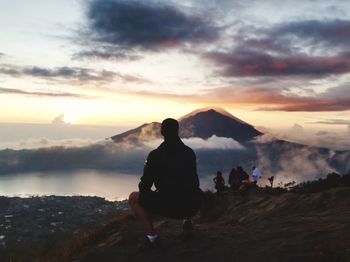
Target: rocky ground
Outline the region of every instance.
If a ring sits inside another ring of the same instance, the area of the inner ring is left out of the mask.
[[[324,192],[314,193],[276,193],[267,191],[251,192],[247,195],[242,195],[235,193],[227,193],[221,196],[206,194],[205,203],[199,216],[194,218],[195,226],[195,238],[191,241],[182,241],[181,236],[182,227],[180,221],[159,218],[155,218],[157,227],[163,242],[162,249],[148,250],[139,249],[139,245],[143,242],[143,233],[141,228],[130,213],[121,214],[103,228],[94,232],[88,237],[70,246],[70,250],[66,253],[68,261],[184,261],[278,261],[350,261],[350,188],[335,188]]]
[[[20,198],[18,197],[0,197],[0,261],[30,261],[39,258],[53,255],[61,251],[62,246],[66,245],[82,233],[89,229],[104,225],[120,210],[128,208],[127,202],[110,202],[98,197],[82,197],[78,196],[72,197],[47,196],[43,197]]]
[[[21,236],[22,246],[26,251],[36,241],[36,245],[43,244],[42,240],[54,236],[59,239],[60,231],[66,226],[65,236],[69,239],[56,252],[52,252],[51,245],[34,248],[42,251],[35,261],[168,261],[219,261],[324,261],[350,261],[350,187],[339,187],[316,193],[303,193],[279,192],[268,190],[253,191],[245,195],[233,192],[227,192],[220,196],[209,193],[205,193],[204,204],[199,215],[194,218],[195,236],[194,240],[186,241],[181,239],[182,225],[181,221],[154,216],[155,223],[162,240],[162,248],[151,250],[141,248],[144,238],[142,229],[129,210],[114,212],[120,204],[107,202],[97,198],[52,198],[45,199],[45,209],[41,204],[41,198],[34,199],[35,209],[22,205],[30,205],[30,200],[12,199],[4,199],[0,201],[18,201],[17,208],[11,208],[12,213],[2,211],[2,216],[7,226],[11,224],[13,235],[2,229],[6,245],[2,250],[22,247],[14,242]],[[27,253],[22,261],[34,261],[35,253]],[[93,226],[96,228],[92,230],[81,230]],[[61,216],[67,216],[67,220],[57,218]],[[36,233],[34,228],[43,227]],[[32,244],[27,240],[25,236],[32,239]],[[50,201],[62,204],[51,205]],[[22,214],[17,223],[16,217]],[[51,215],[40,215],[46,212]],[[3,256],[2,262],[8,259]],[[4,217],[12,214],[14,217]],[[39,211],[42,207],[45,211]],[[51,251],[42,252],[46,249]]]

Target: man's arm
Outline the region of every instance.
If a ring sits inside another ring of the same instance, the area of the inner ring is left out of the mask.
[[[193,150],[191,148],[192,154],[192,172],[194,176],[194,186],[197,188],[199,188],[199,180],[197,170],[197,161],[196,156]]]
[[[152,158],[152,153],[150,153],[149,156],[148,156],[144,166],[143,175],[139,184],[139,191],[141,192],[150,191],[152,186],[154,182],[154,170]]]

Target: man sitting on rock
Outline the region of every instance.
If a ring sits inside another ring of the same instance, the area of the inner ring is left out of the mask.
[[[200,208],[202,191],[200,190],[196,164],[196,156],[192,149],[185,145],[178,136],[179,123],[174,119],[168,118],[163,121],[161,125],[161,133],[164,137],[164,141],[158,148],[154,150],[148,155],[144,168],[143,175],[139,184],[139,192],[132,192],[129,197],[129,203],[133,211],[143,226],[147,237],[147,242],[150,247],[155,247],[159,242],[159,238],[154,228],[150,217],[150,213],[154,213],[173,218],[184,219],[184,228],[190,237],[192,226],[190,217],[196,214]],[[154,184],[155,192],[151,189]]]

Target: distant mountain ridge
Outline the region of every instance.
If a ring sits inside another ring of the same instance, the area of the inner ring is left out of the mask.
[[[180,128],[179,132],[179,136],[183,138],[200,137],[198,138],[206,139],[214,135],[221,137],[228,137],[240,142],[247,142],[262,134],[251,125],[235,117],[223,109],[219,108],[211,109],[213,108],[205,108],[203,109],[196,110],[180,118],[179,121]],[[153,122],[149,124],[144,124],[136,128],[120,134],[110,137],[116,143],[128,141],[137,142],[142,141],[146,141],[154,139],[161,138],[160,129],[160,122]]]

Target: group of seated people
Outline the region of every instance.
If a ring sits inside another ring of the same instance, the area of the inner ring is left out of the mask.
[[[228,183],[229,185],[231,190],[235,191],[239,190],[243,190],[252,187],[257,187],[258,180],[262,177],[262,175],[259,169],[255,166],[252,167],[252,176],[251,174],[252,179],[251,180],[249,176],[240,165],[235,168],[232,168],[230,173],[229,176]],[[224,179],[221,171],[217,171],[217,173],[213,180],[215,184],[215,188],[217,191],[217,193],[222,193],[225,189],[225,179]]]

